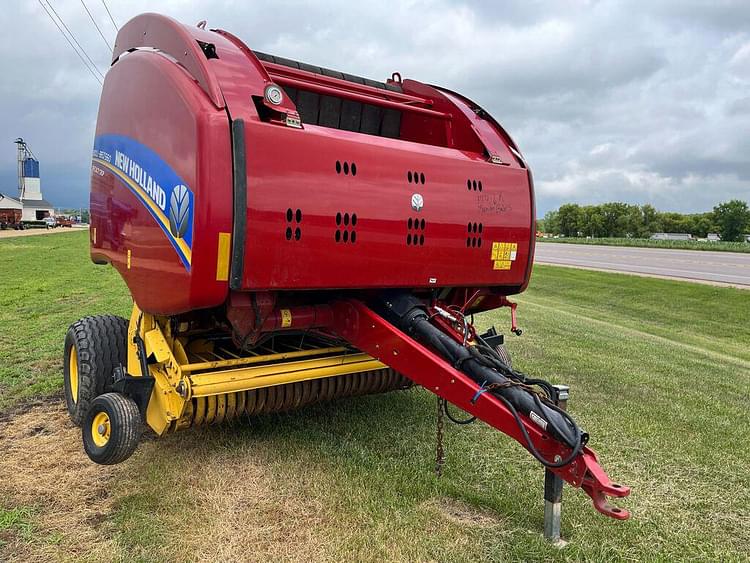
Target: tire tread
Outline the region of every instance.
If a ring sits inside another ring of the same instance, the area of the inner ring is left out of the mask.
[[[142,430],[141,414],[135,402],[130,398],[118,393],[111,392],[100,395],[93,401],[90,409],[86,416],[83,431],[83,437],[84,449],[92,461],[102,465],[113,465],[126,460],[133,454],[139,442]],[[93,445],[93,440],[90,435],[91,422],[96,413],[106,411],[110,419],[110,441],[101,450]]]
[[[94,398],[111,390],[111,374],[118,365],[127,363],[127,341],[128,321],[121,317],[113,315],[86,316],[71,325],[66,336],[64,361],[65,396],[70,418],[76,425],[80,425]],[[68,381],[68,354],[69,346],[74,346],[78,351],[78,368],[79,374],[78,401],[73,403]]]

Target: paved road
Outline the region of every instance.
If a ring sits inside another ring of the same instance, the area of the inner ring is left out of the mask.
[[[750,287],[750,254],[706,251],[698,251],[587,245],[539,242],[536,247],[535,261],[539,263],[564,265],[584,268],[608,270],[646,275],[682,278],[693,280]]]

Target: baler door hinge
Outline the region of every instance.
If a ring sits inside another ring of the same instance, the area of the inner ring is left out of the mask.
[[[285,122],[287,126],[295,128],[302,129],[302,124],[301,119],[298,113],[294,112],[295,113],[287,113]]]
[[[495,164],[507,166],[511,165],[510,164],[510,162],[506,162],[498,155],[494,154],[490,154],[488,160],[490,163]]]

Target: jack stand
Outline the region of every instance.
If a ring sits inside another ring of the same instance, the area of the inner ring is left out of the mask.
[[[563,485],[563,480],[549,469],[545,469],[544,490],[545,507],[544,508],[544,537],[561,547],[565,543],[561,539],[561,509]],[[555,403],[561,410],[566,410],[569,396],[569,387],[565,385],[555,385],[553,386],[557,391],[557,397]]]

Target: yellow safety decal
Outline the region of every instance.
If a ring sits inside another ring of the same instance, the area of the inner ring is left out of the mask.
[[[511,268],[512,262],[516,260],[518,247],[517,243],[503,242],[492,242],[491,258],[494,270],[510,270]]]
[[[128,270],[131,269],[131,251],[129,248],[127,251],[127,268]]]
[[[292,324],[292,315],[290,309],[281,309],[281,327],[284,328],[290,327]]]
[[[218,236],[217,263],[216,270],[216,281],[228,281],[229,277],[229,264],[231,241],[231,234],[226,232],[220,232]]]
[[[92,243],[95,244],[96,244],[96,228],[95,226],[92,230]]]

